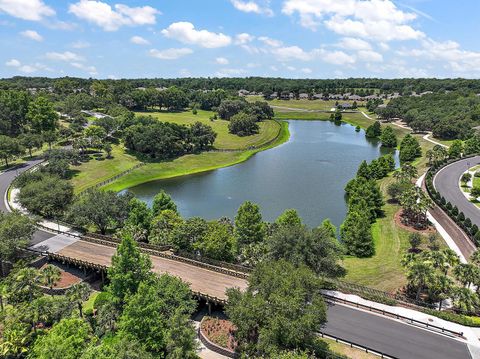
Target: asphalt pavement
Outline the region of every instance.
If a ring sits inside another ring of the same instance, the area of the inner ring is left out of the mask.
[[[434,186],[439,193],[449,202],[458,207],[459,211],[463,212],[466,217],[470,218],[473,223],[480,227],[480,208],[469,201],[469,199],[465,197],[459,186],[459,181],[461,176],[467,169],[476,165],[480,164],[480,156],[469,158],[458,161],[446,166],[439,171],[434,178]]]

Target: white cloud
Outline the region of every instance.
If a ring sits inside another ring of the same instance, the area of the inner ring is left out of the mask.
[[[350,50],[371,50],[371,45],[366,41],[361,39],[349,37],[346,37],[342,38],[339,44],[340,47]]]
[[[196,30],[193,24],[189,22],[177,22],[172,24],[167,28],[162,30],[161,32],[165,37],[175,39],[183,43],[196,45],[207,48],[215,48],[227,46],[231,43],[231,37],[223,34],[224,33],[216,33],[205,30]]]
[[[286,66],[287,70],[292,71],[296,71],[296,68],[292,66]]]
[[[255,37],[247,33],[240,33],[235,36],[235,43],[240,45],[248,43],[254,40],[255,38]]]
[[[225,65],[229,64],[229,60],[227,58],[223,57],[217,57],[215,60],[216,63],[221,65]]]
[[[344,66],[347,65],[352,65],[355,63],[356,59],[352,56],[342,51],[329,51],[322,49],[321,49],[317,51],[318,55],[317,55],[319,59],[327,63]]]
[[[80,40],[71,44],[71,47],[78,49],[81,49],[90,47],[91,45],[90,43],[85,41]]]
[[[48,52],[45,56],[46,58],[50,60],[65,61],[76,61],[74,62],[83,61],[83,57],[69,51],[66,51],[62,53],[56,52]]]
[[[37,32],[33,30],[27,30],[20,32],[21,35],[27,38],[31,39],[35,41],[43,41],[43,37]]]
[[[383,57],[382,54],[379,53],[371,50],[362,50],[357,52],[358,58],[363,61],[368,62],[381,62],[383,61]]]
[[[17,67],[21,66],[20,60],[19,62],[17,59],[12,59],[8,61],[4,64],[7,66],[12,67]]]
[[[315,30],[322,22],[329,29],[344,36],[360,37],[384,41],[419,39],[425,36],[423,32],[417,30],[406,24],[417,18],[417,14],[412,12],[406,12],[399,9],[396,6],[391,0],[346,0],[342,1],[332,0],[287,0],[283,3],[282,12],[291,16],[298,14],[302,26]]]
[[[45,4],[42,0],[0,0],[0,13],[5,13],[18,18],[25,20],[35,21],[39,21],[46,17],[55,15],[55,11],[50,7]]]
[[[263,7],[259,5],[255,2],[253,1],[231,0],[231,2],[236,9],[240,11],[248,13],[252,13],[263,14],[269,16],[273,16],[273,11],[268,7]]]
[[[313,53],[304,51],[303,49],[297,46],[289,46],[287,47],[280,47],[272,49],[272,53],[276,56],[278,60],[283,61],[295,60],[308,61],[312,59],[314,55]]]
[[[154,8],[149,6],[137,7],[132,7],[122,4],[115,4],[113,8],[105,2],[89,0],[80,0],[80,1],[69,6],[69,12],[80,18],[97,25],[108,31],[115,31],[122,26],[126,25],[130,26],[141,25],[151,25],[156,23],[156,15],[161,13]]]
[[[306,74],[311,74],[312,72],[313,71],[309,68],[302,68],[301,71],[302,72]]]
[[[188,48],[170,48],[168,49],[163,50],[151,49],[149,52],[150,56],[160,59],[165,60],[174,60],[179,58],[190,54],[194,51]]]
[[[132,38],[131,36],[130,42],[139,45],[146,45],[150,44],[150,42],[142,37],[140,36],[133,36]]]
[[[265,44],[272,47],[279,47],[283,45],[283,42],[279,40],[274,39],[264,36],[260,37],[257,39],[261,41]]]
[[[97,71],[95,67],[93,66],[84,65],[84,64],[76,62],[71,62],[70,65],[81,70],[86,72],[93,76],[97,74]]]
[[[226,68],[218,71],[215,74],[216,77],[231,77],[240,76],[244,75],[247,71],[243,69],[230,68]]]

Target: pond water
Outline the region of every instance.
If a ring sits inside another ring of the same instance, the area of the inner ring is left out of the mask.
[[[358,167],[362,160],[370,161],[389,152],[375,140],[365,139],[364,131],[356,132],[353,126],[346,124],[339,125],[326,121],[305,121],[295,120],[289,122],[290,140],[280,146],[258,153],[245,162],[229,167],[205,173],[146,183],[129,189],[137,197],[151,205],[154,195],[162,189],[171,195],[183,217],[198,216],[209,220],[226,216],[233,219],[239,206],[248,199],[260,205],[264,220],[272,221],[286,209],[295,208],[308,226],[313,227],[318,225],[326,218],[330,218],[337,227],[341,224],[346,214],[346,205],[344,197],[344,188],[347,182],[355,176]]]

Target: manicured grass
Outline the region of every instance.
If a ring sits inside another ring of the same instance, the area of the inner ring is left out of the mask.
[[[138,115],[150,115],[164,122],[171,122],[184,125],[189,125],[198,121],[203,123],[212,127],[217,134],[216,140],[214,144],[215,148],[220,149],[248,149],[252,147],[260,147],[277,136],[280,130],[280,126],[274,121],[268,120],[259,123],[260,130],[258,134],[242,137],[229,133],[228,128],[229,121],[219,119],[211,122],[210,118],[214,112],[198,110],[197,116],[190,111],[179,112],[175,113],[167,112],[137,112]]]
[[[188,155],[169,161],[149,163],[120,178],[116,181],[104,187],[105,189],[119,191],[146,182],[203,172],[233,165],[245,161],[257,152],[276,146],[288,140],[289,136],[288,127],[288,123],[282,121],[281,126],[281,131],[277,139],[273,143],[268,146],[258,149],[239,152],[206,152],[199,154]]]
[[[351,359],[375,359],[379,357],[374,355],[375,354],[367,353],[360,349],[350,347],[349,345],[337,342],[334,340],[323,338],[321,339],[327,343],[328,343],[330,350],[335,353],[340,355],[344,355]]]
[[[336,104],[337,100],[329,100],[325,101],[321,100],[310,100],[306,99],[294,100],[283,100],[276,99],[267,101],[269,105],[274,106],[278,106],[290,108],[299,108],[304,109],[315,110],[330,111]],[[257,97],[247,97],[247,101],[265,101],[263,98]],[[350,100],[338,100],[339,105],[344,103],[353,104],[354,101]],[[358,106],[363,105],[364,101],[357,101]]]
[[[96,184],[112,177],[119,173],[124,171],[141,162],[136,157],[126,153],[122,145],[114,145],[112,148],[112,158],[106,159],[104,154],[99,157],[90,156],[90,160],[78,166],[71,166],[71,168],[74,173],[71,182],[76,193],[80,192]]]
[[[96,298],[100,293],[100,292],[95,291],[93,292],[92,292],[89,298],[83,304],[83,311],[93,310],[93,306]]]

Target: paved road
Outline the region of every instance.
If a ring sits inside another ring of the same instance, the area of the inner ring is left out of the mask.
[[[359,344],[367,344],[373,349],[395,357],[409,359],[471,359],[467,346],[462,342],[406,324],[339,304],[330,304],[327,315],[328,321],[323,332]]]
[[[439,359],[457,359],[470,358],[468,348],[464,343],[420,329],[386,318],[341,305],[331,305],[328,309],[328,322],[324,332],[343,338],[399,358]],[[228,287],[235,286],[245,288],[246,284],[245,280],[214,272],[182,263],[158,258],[154,262],[155,270],[159,272],[168,272],[192,283],[192,289],[201,291],[207,294],[214,295],[221,297],[221,291]],[[50,242],[56,242],[60,254],[97,261],[102,264],[106,264],[113,253],[113,248],[82,241],[72,243],[47,232],[39,230],[34,234],[33,244],[41,246]],[[22,172],[39,162],[39,160],[34,160],[21,167],[0,173],[0,195],[5,194],[9,185],[18,173]],[[3,199],[0,203],[0,210],[5,211],[7,210]],[[206,282],[211,283],[205,287]]]
[[[470,167],[480,164],[480,156],[474,157],[458,161],[445,167],[438,172],[434,179],[434,185],[437,191],[448,201],[457,206],[460,211],[464,213],[466,217],[470,218],[473,223],[480,227],[480,209],[468,200],[462,192],[459,186],[459,181],[462,174]]]

